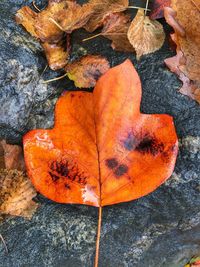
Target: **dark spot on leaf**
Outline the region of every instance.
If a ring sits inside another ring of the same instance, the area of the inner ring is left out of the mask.
[[[71,94],[71,98],[73,98],[75,96],[72,92]]]
[[[164,149],[164,144],[159,142],[156,138],[150,136],[146,136],[138,143],[135,149],[137,151],[143,154],[147,153],[151,153],[154,157],[155,156],[159,153],[162,153]]]
[[[127,138],[125,139],[127,140],[124,140],[123,144],[126,150],[130,151],[135,149],[135,147],[137,144],[137,140],[133,133],[129,133]]]
[[[68,190],[72,189],[71,188],[69,184],[65,184],[65,188]]]
[[[80,172],[76,163],[70,163],[65,159],[64,159],[60,161],[54,161],[50,163],[50,169],[51,171],[49,173],[52,178],[52,179],[54,182],[61,178],[65,178],[67,180],[78,183],[82,185],[85,185],[86,183],[86,177],[83,172]]]
[[[114,172],[114,174],[118,177],[119,177],[125,174],[125,172],[126,174],[128,170],[128,166],[124,164],[122,164],[118,166]]]
[[[51,177],[53,181],[54,182],[55,182],[60,179],[60,177],[56,175],[51,172],[49,172],[49,174]]]
[[[106,162],[106,166],[111,169],[112,169],[118,166],[118,161],[114,158],[109,158],[111,159],[107,159]]]

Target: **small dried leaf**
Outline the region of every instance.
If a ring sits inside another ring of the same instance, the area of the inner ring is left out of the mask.
[[[137,58],[138,59],[143,55],[151,53],[156,51],[160,49],[164,43],[165,37],[163,26],[157,21],[150,20],[149,16],[145,16],[144,11],[143,9],[139,9],[136,16],[133,20],[129,28],[128,33],[128,38],[134,49],[136,50]]]
[[[38,38],[38,36],[35,30],[35,26],[34,25],[36,21],[37,15],[34,11],[27,6],[25,6],[18,10],[15,17],[17,23],[23,25],[23,26],[27,31],[28,32],[34,37]]]
[[[76,87],[81,88],[88,88],[96,86],[96,82],[102,74],[104,74],[110,67],[108,62],[104,57],[92,55],[88,55],[83,57],[79,60],[67,65],[65,69],[69,78],[70,79],[74,81]]]
[[[2,140],[0,143],[1,143],[4,153],[4,160],[6,169],[10,170],[12,169],[16,169],[20,171],[24,171],[25,169],[25,164],[24,160],[23,153],[21,146],[15,145],[13,145],[7,144],[5,140]]]
[[[115,13],[107,16],[104,21],[104,26],[102,31],[102,35],[112,41],[112,45],[111,45],[114,50],[126,52],[133,52],[134,50],[127,37],[127,33],[130,25],[130,16],[126,15],[122,13]]]
[[[36,210],[38,206],[38,204],[33,201],[32,198],[36,196],[36,192],[27,176],[22,172],[15,170],[7,170],[3,169],[1,170],[0,171],[0,213],[5,214],[7,214],[15,216],[22,216],[27,218],[31,218],[33,214]]]
[[[92,32],[103,25],[103,20],[104,22],[105,17],[113,13],[120,12],[126,10],[129,4],[129,1],[127,0],[90,0],[88,4],[89,6],[90,4],[92,11],[93,9],[93,13],[86,25],[84,27],[88,32]]]
[[[67,50],[64,48],[63,41],[59,41],[61,42],[53,44],[47,43],[47,42],[42,44],[42,46],[45,52],[47,59],[49,67],[53,70],[57,70],[63,68],[67,63],[69,55]]]
[[[156,19],[163,18],[164,16],[164,9],[165,7],[169,7],[171,2],[171,0],[154,0],[152,4],[150,16],[151,19]]]

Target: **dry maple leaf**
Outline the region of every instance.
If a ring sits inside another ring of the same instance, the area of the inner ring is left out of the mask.
[[[148,115],[140,113],[141,85],[138,75],[131,62],[127,60],[122,64],[106,72],[99,80],[96,85],[93,93],[85,92],[68,92],[61,96],[56,105],[54,129],[48,130],[33,130],[26,134],[23,139],[25,159],[29,176],[37,190],[48,198],[61,203],[70,203],[85,204],[99,207],[99,216],[96,249],[95,267],[98,266],[99,245],[101,224],[102,208],[104,206],[132,200],[143,196],[153,191],[172,174],[177,156],[178,142],[172,119],[169,115]]]
[[[111,40],[112,41],[112,45],[111,45],[114,50],[126,52],[133,52],[134,50],[128,39],[127,34],[128,30],[130,26],[130,16],[126,15],[122,13],[115,13],[109,15],[105,18],[103,22],[104,26],[102,30],[101,35]]]
[[[24,171],[25,169],[25,165],[24,161],[23,152],[21,146],[15,145],[13,145],[7,144],[5,140],[1,140],[0,143],[2,147],[3,151],[2,150],[3,157],[2,161],[6,162],[5,163],[5,168],[8,170],[15,169],[20,171]]]
[[[167,22],[175,29],[175,33],[172,37],[177,45],[177,55],[164,61],[171,71],[175,72],[183,83],[183,85],[180,91],[182,94],[187,95],[193,99],[200,103],[200,53],[199,55],[200,47],[200,5],[199,0],[189,0],[191,1],[184,0],[180,1],[172,0],[172,6],[173,10],[169,9],[170,8],[165,9],[165,15]]]
[[[66,71],[69,78],[70,79],[74,81],[76,87],[81,88],[87,88],[94,87],[96,83],[97,80],[110,68],[109,63],[105,58],[101,56],[92,55],[88,55],[83,57],[79,60],[74,62],[75,63],[70,63],[66,66],[65,71]]]
[[[27,218],[31,218],[33,214],[36,210],[38,206],[32,199],[32,198],[36,196],[36,192],[27,176],[22,172],[15,170],[9,170],[1,169],[0,172],[0,213],[5,214],[16,216],[22,216]]]
[[[88,4],[89,6],[90,4],[92,11],[93,9],[93,13],[89,20],[84,27],[88,32],[92,32],[103,25],[103,20],[104,22],[105,17],[113,13],[120,12],[126,10],[129,4],[129,1],[127,0],[90,0]]]
[[[164,16],[164,9],[165,7],[169,7],[171,2],[171,0],[154,0],[152,4],[151,9],[150,18],[152,19],[156,19],[163,18]]]
[[[128,33],[128,38],[130,42],[135,50],[136,51],[137,59],[140,59],[141,56],[147,54],[154,52],[158,50],[162,47],[163,44],[165,39],[165,35],[164,30],[162,24],[161,24],[157,21],[150,20],[149,16],[145,16],[145,12],[143,9],[139,9],[129,28]]]

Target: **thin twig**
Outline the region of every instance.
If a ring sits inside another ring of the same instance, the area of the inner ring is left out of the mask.
[[[39,12],[41,12],[41,9],[38,8],[34,0],[32,3],[32,4],[35,9]]]
[[[2,235],[0,233],[0,238],[4,246],[6,253],[8,253],[8,249],[4,239]]]
[[[42,76],[44,74],[48,67],[48,65],[46,65],[40,76]]]
[[[98,267],[99,258],[99,254],[100,240],[101,229],[102,215],[102,208],[100,205],[99,209],[98,224],[97,232],[96,247],[95,262],[95,263],[94,267]]]
[[[146,10],[146,8],[144,8],[136,6],[128,6],[128,9],[141,9]],[[152,11],[149,9],[147,9],[147,11]]]
[[[147,0],[146,2],[145,13],[145,17],[147,14],[149,2],[149,0]]]
[[[94,35],[90,37],[83,39],[82,42],[84,42],[92,39],[102,35],[102,33],[100,33],[95,35]]]
[[[67,76],[67,73],[66,73],[63,75],[58,77],[48,80],[41,82],[44,84],[45,84],[55,81],[62,79]]]
[[[49,20],[57,26],[61,31],[65,31],[60,24],[56,22],[53,18],[49,18]]]

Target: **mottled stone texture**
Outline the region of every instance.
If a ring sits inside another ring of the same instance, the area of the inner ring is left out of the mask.
[[[134,55],[115,52],[109,48],[109,42],[102,37],[84,44],[80,41],[89,34],[84,31],[73,33],[73,51],[72,58],[76,58],[78,54],[85,53],[85,49],[90,53],[106,55],[113,66],[121,62],[128,57],[133,61],[141,77],[143,88],[142,111],[146,113],[168,113],[174,117],[180,144],[180,150],[174,174],[168,182],[153,193],[137,201],[104,208],[101,241],[100,267],[181,267],[194,255],[200,253],[200,107],[193,101],[177,92],[180,85],[176,76],[169,72],[162,61],[173,54],[166,43],[160,51],[142,58],[140,62],[136,62]],[[51,127],[53,123],[53,109],[57,98],[64,89],[74,89],[73,83],[66,79],[47,85],[42,84],[42,80],[51,78],[61,73],[54,73],[48,70],[42,74],[46,61],[42,54],[40,45],[19,26],[14,23],[13,16],[17,9],[32,1],[12,0],[0,0],[0,7],[1,16],[0,25],[0,138],[4,138],[13,143],[20,143],[23,134],[32,128]],[[42,205],[30,222],[20,218],[7,218],[0,227],[0,232],[4,237],[9,249],[9,254],[5,253],[2,243],[0,243],[0,267],[93,267],[95,244],[95,235],[97,223],[97,212],[96,208],[74,205],[59,205],[46,200],[41,197],[37,199]],[[41,7],[45,3],[37,2]]]

